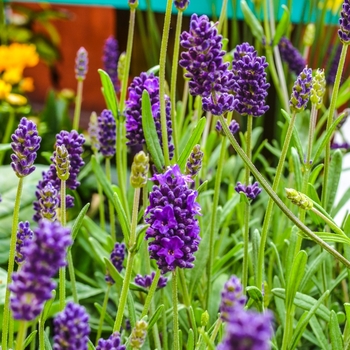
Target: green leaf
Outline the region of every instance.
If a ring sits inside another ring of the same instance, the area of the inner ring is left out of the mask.
[[[206,190],[208,184],[208,180],[205,180],[197,189],[197,190],[198,195],[202,192]]]
[[[158,306],[156,310],[153,314],[149,321],[148,326],[148,330],[152,328],[154,324],[158,321],[159,318],[162,314],[164,307],[164,305],[162,304]]]
[[[279,45],[278,44],[279,42],[282,37],[284,36],[288,29],[290,24],[290,12],[287,6],[283,5],[281,6],[283,9],[283,13],[281,18],[277,26],[275,34],[273,40],[273,46]]]
[[[108,237],[110,237],[110,235],[105,231],[100,228],[100,226],[95,223],[90,217],[86,216],[83,219],[83,225],[90,234],[93,237],[98,241],[104,246],[106,247],[108,243]]]
[[[165,163],[164,161],[164,157],[155,125],[154,118],[153,119],[151,104],[149,94],[147,90],[144,90],[142,96],[142,125],[146,143],[147,149],[150,153],[154,162],[155,166],[156,166],[158,171],[161,172],[163,168]]]
[[[88,341],[88,350],[95,350],[96,349],[94,345],[90,339]]]
[[[198,122],[196,126],[192,131],[190,136],[177,162],[182,172],[183,172],[185,168],[186,162],[193,149],[193,147],[197,144],[198,144],[204,129],[206,121],[206,117],[202,117]]]
[[[315,335],[318,342],[319,343],[315,345],[317,345],[323,350],[329,350],[328,340],[324,333],[324,329],[323,328],[319,322],[316,316],[314,316],[310,319],[309,323],[312,329],[314,335]]]
[[[11,144],[9,143],[7,144],[0,144],[0,153],[3,152],[7,151],[11,149]]]
[[[85,215],[87,212],[90,206],[90,203],[87,203],[81,210],[72,227],[72,228],[71,232],[73,241],[74,241],[80,229],[84,219]]]
[[[150,68],[147,72],[147,76],[148,75],[153,73],[155,75],[159,72],[160,66],[161,65],[155,65],[155,66]]]
[[[245,21],[248,25],[249,26],[254,37],[260,42],[261,42],[264,36],[264,32],[263,28],[260,23],[260,22],[256,17],[249,7],[246,1],[245,0],[241,0],[240,3],[242,12],[243,12],[244,17]]]
[[[335,233],[321,232],[313,232],[322,239],[327,242],[337,242],[346,244],[350,245],[350,240],[348,237],[340,235]],[[307,238],[308,240],[308,237],[304,237]]]
[[[259,311],[263,312],[263,296],[260,290],[260,289],[255,286],[248,286],[246,289],[247,293],[249,297],[250,298],[256,302],[256,305],[258,305],[260,309]]]
[[[25,349],[33,340],[37,332],[37,330],[36,330],[32,332],[26,337],[26,338],[23,345],[23,349]]]
[[[188,332],[188,336],[187,345],[186,349],[189,350],[194,350],[194,334],[192,328],[190,328]]]
[[[291,147],[291,159],[293,168],[292,170],[294,174],[295,178],[296,186],[295,188],[299,191],[301,190],[302,184],[302,174],[301,172],[302,166],[301,164],[299,155],[296,149],[297,148]]]
[[[114,201],[113,203],[117,212],[118,219],[121,226],[124,237],[125,242],[129,242],[130,232],[130,224],[128,220],[119,195],[118,196],[118,192],[114,192]]]
[[[131,290],[128,290],[127,299],[128,311],[130,323],[132,328],[134,328],[136,323],[136,317],[135,306],[134,302],[133,295],[130,291]]]
[[[44,338],[45,350],[52,350],[52,347],[48,336],[46,332],[44,332]]]
[[[117,102],[115,90],[112,82],[108,74],[104,70],[100,69],[98,69],[98,73],[100,74],[100,77],[102,85],[102,91],[107,107],[112,113],[115,119],[117,118],[118,114],[118,104]]]
[[[227,262],[231,261],[236,254],[243,249],[243,242],[240,242],[237,244],[229,251],[222,257],[220,259],[216,260],[213,266],[213,274],[217,273]]]
[[[316,166],[312,171],[309,179],[309,183],[313,184],[314,185],[316,181],[319,177],[319,175],[324,166],[323,164],[320,164]]]
[[[114,324],[114,320],[113,319],[106,310],[105,315],[105,320],[109,325],[110,326],[113,328]],[[95,307],[98,311],[101,316],[102,313],[102,307],[99,303],[95,302],[94,305]]]
[[[109,254],[94,237],[89,237],[89,241],[94,253],[95,257],[97,257],[96,261],[97,260],[101,265],[104,265],[103,259],[105,258],[109,258]]]
[[[325,203],[327,203],[326,210],[328,212],[330,212],[333,206],[335,198],[339,183],[340,177],[342,170],[342,158],[343,158],[341,150],[337,149],[333,154],[330,162],[329,177],[327,182],[328,194]]]
[[[52,292],[52,296],[50,300],[46,301],[44,307],[41,318],[44,323],[47,319],[49,315],[51,307],[55,299],[56,295],[56,290],[53,290]]]
[[[343,343],[342,336],[338,322],[337,314],[336,314],[334,310],[331,310],[330,316],[329,329],[330,337],[332,348],[333,349],[343,349]]]
[[[336,215],[344,206],[350,199],[350,188],[348,188],[343,194],[342,196],[335,207],[333,209],[331,213],[331,214],[334,218]]]

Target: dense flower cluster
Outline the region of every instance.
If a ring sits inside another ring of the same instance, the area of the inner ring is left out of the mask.
[[[51,221],[55,221],[57,215],[56,211],[59,205],[59,199],[58,192],[51,182],[48,182],[46,186],[38,191],[40,197],[37,203],[40,209],[37,212],[35,221],[37,221],[41,218],[45,218]]]
[[[304,68],[306,64],[306,62],[299,51],[297,50],[287,38],[283,37],[282,37],[280,41],[278,46],[280,51],[281,57],[287,64],[290,70],[296,74],[297,75],[301,74],[300,73]]]
[[[120,334],[118,332],[114,332],[107,340],[100,338],[96,347],[96,350],[124,350],[126,349],[125,345],[122,345]]]
[[[35,169],[34,162],[37,156],[37,152],[40,147],[41,138],[38,134],[36,125],[31,121],[23,117],[14,133],[11,137],[12,141],[11,146],[14,153],[11,156],[11,165],[17,176],[21,178],[26,176],[32,173]]]
[[[253,200],[260,194],[262,190],[259,186],[258,182],[255,182],[254,184],[246,186],[239,182],[238,181],[235,187],[235,191],[239,193],[241,192],[243,193],[249,198]]]
[[[58,222],[52,222],[44,219],[39,222],[39,226],[34,232],[34,239],[31,240],[28,245],[23,248],[23,252],[26,258],[22,268],[13,274],[13,282],[9,287],[12,293],[11,300],[11,307],[14,319],[29,320],[34,320],[41,312],[45,302],[51,298],[51,291],[55,288],[56,284],[52,279],[57,273],[60,268],[66,265],[66,249],[72,243],[70,235],[70,229],[62,227]]]
[[[119,90],[118,77],[118,64],[119,52],[118,41],[112,36],[110,36],[105,42],[103,50],[103,59],[104,69],[108,74],[114,86],[116,92],[117,91]]]
[[[291,98],[289,102],[292,112],[299,112],[305,109],[307,104],[309,100],[310,95],[312,86],[312,69],[305,67],[302,72],[298,76],[296,81],[294,84],[292,93]]]
[[[53,349],[56,350],[88,350],[88,339],[90,331],[90,328],[88,323],[89,317],[85,310],[85,308],[72,302],[68,302],[64,310],[55,317],[54,322],[54,339]]]
[[[126,118],[126,136],[129,141],[126,143],[130,146],[137,146],[139,147],[145,144],[145,141],[142,124],[142,94],[145,89],[149,93],[152,109],[152,114],[154,119],[159,140],[162,146],[161,124],[160,117],[159,86],[159,78],[154,76],[154,74],[141,73],[140,77],[135,77],[128,90],[129,92],[129,97],[126,103],[126,108],[125,112]],[[172,131],[171,116],[170,114],[171,108],[169,97],[165,95],[166,103],[166,116],[169,151],[170,158],[172,158],[174,150],[174,146],[171,142]]]
[[[16,245],[16,249],[15,260],[17,264],[20,264],[24,262],[26,258],[25,251],[25,247],[27,247],[32,239],[33,237],[33,232],[30,228],[30,225],[28,221],[23,222],[21,221],[18,226]]]
[[[115,147],[116,141],[116,122],[111,111],[106,109],[104,109],[101,114],[97,119],[98,129],[98,139],[100,146],[99,150],[105,158],[109,158],[113,157],[116,151]]]
[[[151,275],[147,275],[143,276],[139,274],[135,277],[135,280],[134,280],[136,284],[145,288],[149,288],[151,285],[153,281],[155,274],[155,272],[152,272]],[[166,277],[160,276],[160,277],[157,284],[157,289],[159,289],[163,288],[167,285],[167,281],[168,281]]]
[[[110,259],[113,265],[119,273],[123,268],[123,263],[125,256],[125,245],[124,243],[120,243],[116,242],[113,251],[111,252]],[[105,277],[105,281],[111,285],[115,283],[108,270],[107,271]]]
[[[146,239],[152,239],[149,244],[150,257],[156,260],[159,268],[164,273],[174,270],[176,267],[185,268],[193,268],[193,262],[195,258],[193,254],[197,250],[200,239],[198,220],[194,217],[200,213],[200,206],[196,202],[197,192],[188,188],[188,182],[192,182],[191,178],[182,174],[178,165],[174,165],[166,170],[164,174],[155,174],[151,180],[159,183],[153,187],[150,196],[150,204],[146,210],[146,216],[145,220],[150,226],[146,232]]]
[[[350,1],[348,0],[344,0],[342,7],[342,10],[340,16],[339,22],[340,28],[338,31],[338,35],[340,39],[343,44],[348,45],[350,44]]]
[[[86,77],[87,72],[88,68],[88,54],[85,48],[83,47],[81,47],[78,51],[76,56],[75,65],[75,69],[76,79],[79,80],[84,80]]]

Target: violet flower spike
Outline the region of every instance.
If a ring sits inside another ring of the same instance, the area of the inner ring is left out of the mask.
[[[125,245],[124,243],[120,243],[116,242],[113,250],[110,255],[110,259],[113,265],[119,273],[120,272],[121,272],[123,268],[123,262],[125,258]],[[105,281],[111,285],[113,285],[115,282],[111,276],[108,270],[107,269],[105,277]]]
[[[122,344],[120,335],[118,332],[114,332],[107,340],[100,338],[96,347],[96,350],[125,350],[127,346],[123,345]]]
[[[232,135],[234,135],[239,131],[240,127],[237,121],[236,120],[232,120],[229,125],[228,127]],[[219,119],[216,124],[215,129],[217,132],[223,136],[227,136],[226,135],[223,130],[222,125]]]
[[[350,43],[350,1],[348,0],[344,0],[342,7],[342,10],[340,14],[339,23],[340,28],[338,31],[338,35],[340,39],[341,42],[345,45],[349,45]]]
[[[26,176],[32,173],[35,169],[34,162],[37,156],[37,152],[40,147],[41,138],[38,134],[36,125],[31,121],[24,117],[23,117],[14,133],[11,137],[12,141],[11,146],[14,153],[11,156],[11,165],[17,176],[17,177],[21,178]]]
[[[119,52],[118,41],[112,36],[110,36],[105,42],[103,50],[103,59],[104,69],[107,73],[109,76],[113,84],[115,91],[118,92],[120,88],[118,81],[118,66]]]
[[[239,193],[241,192],[245,194],[246,196],[247,197],[253,200],[260,194],[262,190],[259,186],[258,182],[255,182],[254,184],[246,186],[239,182],[237,182],[235,189],[236,192]]]
[[[78,50],[75,62],[75,69],[76,79],[81,81],[85,80],[88,68],[88,54],[85,48],[83,47],[82,47]]]
[[[25,251],[25,247],[27,247],[32,239],[33,237],[33,232],[30,228],[30,225],[28,221],[23,222],[21,221],[18,225],[18,227],[16,245],[15,260],[17,264],[20,264],[24,262],[26,258]]]
[[[108,158],[112,158],[115,154],[116,150],[116,122],[111,111],[106,109],[105,108],[97,119],[98,127],[98,140],[100,144],[100,151],[104,157]]]
[[[303,111],[306,107],[307,103],[308,103],[312,87],[312,72],[311,68],[305,67],[298,77],[293,87],[293,91],[289,102],[290,106],[292,112],[297,113]]]

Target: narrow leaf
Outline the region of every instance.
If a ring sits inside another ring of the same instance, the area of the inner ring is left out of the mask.
[[[332,349],[343,349],[343,343],[342,336],[339,325],[337,316],[334,310],[331,310],[329,328],[330,337],[331,341]]]
[[[71,232],[73,241],[74,241],[80,229],[84,219],[85,215],[87,212],[90,206],[90,203],[87,203],[81,210],[73,225],[72,230]]]
[[[283,13],[281,18],[277,26],[275,36],[274,34],[273,42],[273,46],[279,45],[278,44],[279,42],[282,37],[283,36],[284,36],[288,29],[290,24],[290,12],[286,5],[282,5],[281,7],[283,8]]]
[[[25,349],[33,340],[37,332],[37,330],[35,330],[29,334],[26,338],[23,345],[23,349]]]
[[[109,325],[110,326],[113,328],[114,324],[114,320],[113,319],[109,314],[108,312],[105,312],[105,320]],[[102,307],[99,303],[95,302],[94,305],[95,307],[98,311],[101,316],[102,313]]]
[[[155,312],[153,314],[149,321],[148,325],[148,329],[151,329],[156,322],[157,322],[159,318],[162,314],[164,307],[164,305],[162,304],[160,305],[159,305]]]
[[[98,73],[100,74],[100,77],[103,89],[102,90],[103,96],[104,96],[107,107],[112,113],[115,119],[118,115],[118,104],[117,102],[115,90],[112,82],[108,74],[104,70],[100,69],[98,69]]]
[[[333,206],[340,178],[340,177],[342,170],[342,151],[338,149],[333,153],[330,163],[329,176],[327,184],[328,192],[327,190],[328,195],[326,199],[325,203],[327,203],[327,209],[326,207],[327,212],[330,212]]]
[[[250,28],[253,35],[260,43],[264,36],[264,31],[262,26],[261,26],[260,22],[250,8],[245,0],[241,0],[240,5],[246,22]]]
[[[295,189],[296,188],[299,192],[301,190],[302,182],[302,174],[301,172],[302,166],[301,164],[299,155],[295,147],[292,147],[291,150],[291,159],[293,168],[292,170],[294,174],[296,185]]]

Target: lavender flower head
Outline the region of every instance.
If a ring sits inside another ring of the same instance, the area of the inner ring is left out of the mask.
[[[230,320],[226,325],[226,334],[222,342],[218,345],[217,350],[267,350],[271,349],[270,341],[273,335],[272,325],[273,317],[269,311],[262,314],[252,311],[246,311],[243,309],[236,309]]]
[[[301,111],[305,109],[307,104],[309,100],[310,95],[312,86],[312,69],[305,67],[298,77],[293,87],[293,91],[289,102],[292,112],[296,113]]]
[[[267,89],[269,88],[270,84],[266,82],[266,74],[265,70],[268,65],[264,56],[259,57],[253,47],[249,47],[249,43],[243,43],[236,48],[237,53],[234,53],[234,58],[232,68],[234,74],[233,81],[233,85],[232,89],[236,99],[235,110],[242,115],[250,115],[256,117],[262,116],[269,108],[269,106],[265,105],[265,99],[267,96]]]
[[[149,288],[154,280],[155,272],[152,272],[151,275],[147,275],[143,276],[139,274],[135,277],[135,283],[140,286],[145,288]],[[164,288],[167,284],[168,279],[166,277],[160,276],[160,277],[157,284],[157,289],[159,289]]]
[[[104,157],[109,158],[113,157],[116,151],[115,146],[116,148],[116,122],[111,111],[105,109],[97,119],[98,127],[98,140],[100,144],[100,151]]]
[[[338,31],[338,35],[340,39],[340,40],[343,44],[348,45],[350,44],[350,4],[349,0],[344,0],[342,7],[342,10],[340,16],[339,22],[340,28]]]
[[[225,283],[224,288],[221,294],[221,301],[220,308],[221,318],[225,321],[229,321],[230,317],[234,317],[235,312],[236,308],[243,309],[246,302],[246,298],[243,294],[243,288],[240,282],[240,280],[234,275]]]
[[[46,186],[41,190],[39,190],[40,196],[40,198],[38,202],[40,206],[40,208],[38,212],[39,216],[40,216],[37,221],[41,218],[45,218],[51,221],[55,221],[56,219],[56,214],[57,216],[56,209],[57,211],[59,205],[59,201],[58,192],[52,184],[51,182],[48,182]]]
[[[168,168],[164,174],[155,174],[151,180],[159,183],[153,187],[150,196],[150,204],[146,210],[145,215],[146,215],[145,222],[151,225],[146,232],[146,239],[153,239],[149,244],[150,257],[156,260],[158,266],[163,274],[176,268],[192,268],[195,258],[193,254],[198,250],[198,245],[200,240],[199,231],[200,231],[198,221],[195,216],[200,214],[200,207],[196,200],[197,192],[188,187],[188,183],[193,181],[190,177],[182,174],[178,164]]]
[[[198,144],[196,145],[195,145],[190,155],[187,160],[186,165],[185,173],[193,178],[198,174],[202,166],[202,161],[204,154],[201,150],[200,145]]]
[[[123,268],[123,263],[125,256],[125,245],[124,243],[120,243],[116,242],[113,251],[111,252],[110,259],[113,265],[119,273]],[[105,281],[111,285],[115,283],[108,270],[107,271],[105,277]]]
[[[161,122],[160,119],[159,84],[159,78],[155,77],[153,73],[149,74],[143,72],[139,77],[135,77],[128,90],[129,92],[129,97],[126,103],[126,108],[125,112],[126,120],[126,136],[128,140],[127,145],[132,146],[137,146],[139,147],[144,145],[145,141],[142,124],[142,94],[145,89],[149,94],[151,103],[152,113],[155,123],[158,137],[162,146]],[[170,116],[171,106],[170,101],[168,96],[165,96],[166,102],[166,114],[169,154],[170,158],[173,158],[174,146],[171,141],[172,132],[171,115]]]
[[[26,258],[22,268],[13,274],[13,281],[9,288],[12,293],[10,305],[15,319],[26,320],[34,320],[41,312],[45,302],[51,298],[51,291],[56,287],[56,283],[52,279],[57,273],[60,268],[66,265],[66,249],[72,243],[70,235],[70,229],[62,227],[58,222],[51,222],[44,219],[39,222],[39,226],[34,232],[34,238],[23,248],[22,252]]]
[[[258,182],[255,182],[254,184],[246,186],[239,182],[237,182],[235,189],[235,191],[239,193],[241,192],[245,194],[246,196],[247,197],[253,200],[260,194],[262,190],[259,186]]]
[[[54,339],[53,350],[61,350],[65,349],[70,350],[72,349],[77,350],[88,350],[88,344],[90,329],[88,322],[89,320],[89,315],[86,313],[85,308],[79,305],[72,302],[68,302],[64,310],[55,317],[54,322]]]
[[[118,332],[114,332],[107,340],[101,339],[103,338],[99,339],[96,349],[97,350],[124,350],[126,349],[125,345],[122,345],[120,334]]]
[[[40,147],[41,138],[38,134],[36,125],[31,121],[24,117],[23,117],[14,133],[11,137],[12,141],[11,146],[14,153],[11,156],[11,165],[17,176],[20,178],[24,177],[32,173],[35,169],[34,162],[37,156],[37,152]]]
[[[239,131],[240,127],[237,121],[236,120],[232,120],[229,125],[228,127],[232,135],[234,135]],[[218,133],[224,136],[226,135],[223,130],[222,125],[219,119],[216,124],[215,129]]]
[[[25,246],[26,248],[29,244],[33,237],[33,232],[30,228],[30,225],[28,221],[23,222],[21,221],[18,226],[16,245],[15,260],[17,264],[20,264],[24,262],[26,258],[25,252]]]
[[[279,47],[280,52],[282,60],[284,60],[287,64],[290,70],[296,74],[297,75],[301,74],[300,73],[304,68],[306,64],[305,60],[300,53],[292,44],[287,38],[283,37],[282,37],[278,45]]]
[[[105,42],[103,50],[103,62],[105,71],[107,72],[114,86],[116,92],[118,92],[119,88],[118,79],[118,62],[119,54],[118,41],[112,36],[110,36]]]
[[[86,78],[87,71],[88,69],[88,54],[85,48],[83,47],[82,47],[78,50],[75,62],[75,69],[76,79],[82,81]]]
[[[176,8],[180,11],[181,11],[181,12],[186,10],[190,2],[189,0],[174,0],[174,4]]]

